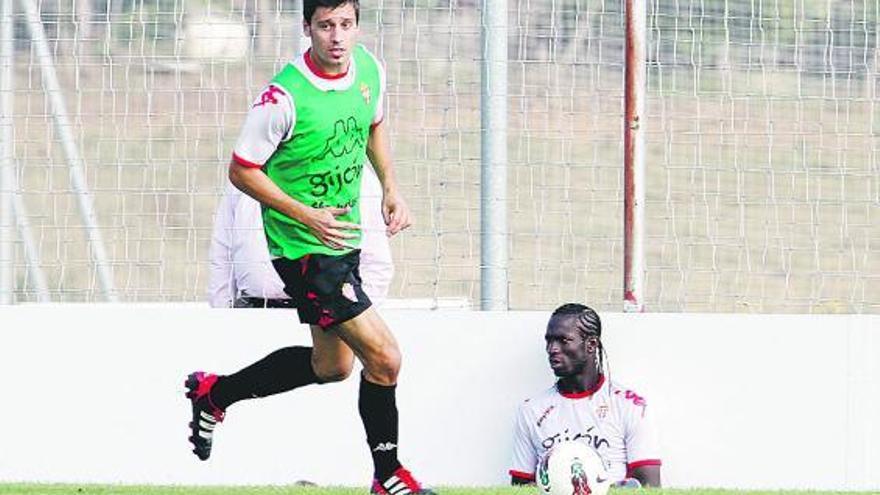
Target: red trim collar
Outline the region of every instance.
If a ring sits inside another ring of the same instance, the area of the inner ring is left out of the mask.
[[[564,392],[559,391],[560,395],[566,398],[573,399],[577,399],[586,398],[591,396],[597,392],[603,385],[605,381],[604,374],[600,374],[596,385],[592,388],[582,392],[562,393]]]
[[[304,55],[306,65],[313,74],[320,78],[328,80],[333,80],[340,79],[344,77],[348,74],[348,69],[344,72],[337,74],[328,74],[324,72],[316,65],[312,59],[311,54],[311,49],[310,47]]]

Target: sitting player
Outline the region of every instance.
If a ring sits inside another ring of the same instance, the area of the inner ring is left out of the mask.
[[[534,484],[536,467],[540,459],[559,442],[576,440],[585,442],[597,451],[614,483],[620,486],[661,486],[660,461],[655,432],[645,399],[631,390],[609,380],[604,373],[605,353],[601,340],[601,321],[595,310],[580,304],[565,304],[554,311],[548,323],[545,338],[550,367],[558,378],[555,385],[523,402],[518,409],[515,428],[513,463],[510,473],[512,484]]]

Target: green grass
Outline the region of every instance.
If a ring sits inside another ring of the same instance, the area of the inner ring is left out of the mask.
[[[283,486],[214,487],[174,486],[102,485],[78,484],[0,484],[0,495],[167,495],[185,494],[190,495],[270,495],[291,494],[314,495],[363,495],[367,491],[362,488]],[[748,495],[770,494],[775,495],[817,495],[837,493],[845,493],[849,495],[856,495],[860,492],[804,491],[765,491],[702,489],[681,490],[663,489],[643,489],[638,491],[622,490],[614,490],[624,495],[628,493],[637,493],[641,495],[723,495],[731,494]],[[444,495],[534,495],[537,489],[530,487],[496,487],[478,488],[442,487],[437,490]]]

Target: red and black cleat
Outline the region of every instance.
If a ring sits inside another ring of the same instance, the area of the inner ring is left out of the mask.
[[[191,431],[190,441],[193,445],[193,452],[201,460],[206,460],[210,457],[214,430],[217,424],[223,421],[225,415],[224,411],[214,405],[210,398],[210,392],[218,377],[213,374],[209,374],[200,371],[189,374],[185,382],[187,391],[185,396],[191,400],[192,408],[192,419],[189,424]]]
[[[403,467],[399,467],[393,474],[383,481],[380,482],[378,479],[374,479],[371,489],[371,494],[382,495],[407,495],[411,494],[430,495],[437,495],[434,491],[430,489],[422,487],[420,483],[416,480],[408,470]]]

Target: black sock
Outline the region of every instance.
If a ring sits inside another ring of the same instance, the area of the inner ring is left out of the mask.
[[[380,385],[370,382],[362,375],[361,379],[358,405],[360,414],[365,428],[368,443],[374,463],[376,478],[381,482],[392,474],[400,465],[397,457],[398,429],[398,411],[396,405],[396,385],[388,386]]]
[[[212,402],[218,407],[225,410],[229,405],[241,400],[268,396],[284,392],[319,381],[311,365],[312,347],[288,347],[277,350],[260,360],[233,374],[219,377],[212,389],[210,394]]]

